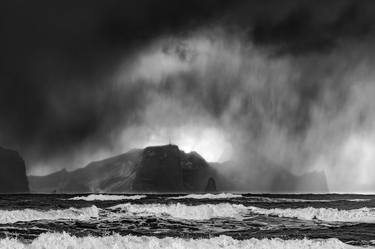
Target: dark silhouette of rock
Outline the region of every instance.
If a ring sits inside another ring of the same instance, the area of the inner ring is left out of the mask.
[[[215,192],[217,191],[216,186],[215,180],[211,177],[210,179],[209,177],[205,190],[207,192]]]
[[[140,192],[187,192],[204,191],[210,177],[215,177],[216,173],[202,157],[197,152],[185,153],[175,145],[160,146],[148,147],[143,150],[133,150],[127,153],[100,161],[91,163],[83,168],[70,172],[64,170],[45,176],[29,176],[31,192],[46,192],[50,193],[57,192],[129,192],[133,191]]]
[[[26,174],[25,164],[24,161],[19,154],[15,151],[7,149],[0,147],[0,193],[22,193],[29,192],[28,181]]]
[[[204,191],[206,187],[207,182],[210,177],[217,177],[217,172],[196,152],[189,153],[181,153],[181,164],[183,175],[183,180],[184,188],[188,191],[196,192],[199,191]]]
[[[70,172],[64,170],[45,176],[29,176],[30,191],[51,193],[72,192],[197,192],[236,191],[279,192],[329,192],[326,179],[324,172],[312,172],[301,175],[295,175],[283,168],[270,165],[263,167],[266,161],[252,162],[252,165],[239,165],[232,161],[221,163],[213,163],[209,164],[197,152],[186,153],[182,151],[175,145],[165,145],[163,146],[156,146],[133,150],[123,154],[103,160],[90,163],[86,167]]]
[[[141,162],[133,184],[133,189],[136,191],[155,191],[159,192],[161,191],[165,192],[172,191],[183,191],[183,178],[181,164],[181,156],[179,148],[174,145],[168,145],[166,146],[162,146],[148,147],[143,150]]]
[[[138,172],[133,185],[133,190],[137,191],[180,192],[189,192],[204,191],[207,182],[210,176],[216,173],[202,157],[197,152],[186,153],[182,151],[175,145],[167,145],[163,146],[148,147],[144,149]]]

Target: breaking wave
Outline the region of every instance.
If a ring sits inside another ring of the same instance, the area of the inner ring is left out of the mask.
[[[306,220],[312,220],[316,219],[329,222],[350,222],[371,223],[375,223],[375,208],[368,208],[366,207],[358,209],[346,210],[341,210],[330,208],[315,208],[311,207],[291,209],[292,208],[282,209],[277,208],[273,209],[267,209],[255,207],[249,207],[249,210],[254,213],[282,217],[296,218]]]
[[[208,193],[206,194],[191,194],[183,196],[173,197],[167,198],[170,199],[225,199],[236,198],[240,198],[244,196],[237,194],[228,193],[212,194]]]
[[[79,209],[73,208],[58,210],[49,210],[47,211],[31,209],[15,210],[7,211],[9,210],[0,210],[0,224],[13,223],[21,221],[47,220],[71,219],[78,220],[88,220],[92,218],[99,218],[99,209],[95,206]]]
[[[119,216],[148,216],[169,217],[178,219],[197,220],[206,220],[214,218],[227,218],[242,219],[247,215],[251,213],[274,216],[300,219],[305,220],[320,220],[328,222],[342,222],[375,223],[375,208],[364,208],[348,210],[341,210],[330,208],[315,208],[311,207],[303,208],[292,208],[282,209],[278,208],[270,209],[260,208],[251,206],[249,207],[239,204],[222,203],[218,204],[205,204],[192,206],[178,203],[176,204],[135,204],[125,203],[108,208],[111,210],[120,211],[110,215]]]
[[[248,209],[245,206],[226,203],[216,204],[208,204],[192,206],[181,204],[180,203],[167,205],[165,204],[142,204],[142,205],[126,203],[127,204],[120,204],[109,208],[115,210],[120,210],[122,214],[128,215],[143,216],[165,216],[179,219],[198,220],[205,220],[213,218],[222,218],[224,217],[229,218],[242,219],[243,214],[248,213]]]
[[[75,200],[94,201],[106,201],[125,200],[137,200],[147,197],[144,195],[113,195],[95,194],[90,194],[92,195],[84,196],[80,196],[71,198],[68,200]]]
[[[330,202],[342,201],[355,202],[362,202],[371,201],[371,199],[306,199],[286,198],[279,198],[261,197],[247,197],[247,200],[253,202],[262,202],[281,203],[286,203],[291,202],[289,203],[308,202],[323,202],[321,203]]]
[[[167,237],[162,239],[154,237],[123,236],[116,234],[110,236],[100,237],[78,237],[72,236],[66,233],[47,233],[41,235],[30,244],[25,244],[15,239],[8,238],[0,240],[0,248],[25,249],[45,248],[64,249],[94,249],[98,248],[103,249],[117,248],[138,249],[164,248],[175,249],[192,249],[196,248],[203,249],[214,249],[218,248],[223,249],[261,249],[265,248],[270,249],[302,249],[306,248],[313,249],[347,249],[362,248],[346,244],[337,239],[307,240],[309,239],[295,240],[269,239],[260,239],[236,240],[227,236],[221,236],[208,239],[187,239]]]

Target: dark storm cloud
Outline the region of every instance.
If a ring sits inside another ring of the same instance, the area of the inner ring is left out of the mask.
[[[288,53],[327,52],[338,45],[337,43],[344,39],[363,39],[372,33],[374,27],[373,16],[368,9],[369,5],[357,2],[349,3],[349,2],[337,9],[328,2],[311,8],[304,6],[299,7],[293,10],[289,13],[281,20],[274,22],[268,19],[260,19],[255,25],[252,33],[255,44],[273,44],[277,45],[280,53]]]
[[[260,134],[264,124],[261,117],[264,109],[269,110],[268,92],[258,92],[258,96],[241,98],[241,108],[228,114],[228,108],[236,95],[246,88],[246,84],[238,78],[218,73],[225,65],[214,67],[211,73],[223,78],[203,78],[184,72],[186,66],[183,62],[178,69],[183,71],[179,77],[181,84],[175,86],[173,77],[166,78],[162,84],[147,84],[158,78],[136,80],[136,84],[113,84],[115,76],[123,63],[130,64],[161,37],[175,36],[182,37],[201,29],[209,30],[212,26],[225,29],[224,43],[231,43],[231,37],[240,36],[240,46],[255,46],[257,50],[267,49],[266,57],[271,60],[285,57],[300,60],[296,65],[296,71],[304,76],[287,84],[297,104],[286,103],[281,99],[282,113],[268,113],[279,127],[285,128],[291,136],[303,136],[310,128],[312,120],[311,113],[317,102],[323,98],[327,88],[337,88],[337,92],[344,92],[338,99],[346,101],[344,84],[333,80],[327,83],[323,79],[335,68],[333,63],[326,63],[327,68],[311,69],[315,59],[307,59],[303,56],[318,56],[330,54],[345,44],[355,45],[363,40],[371,40],[374,33],[374,4],[370,1],[217,1],[154,1],[148,0],[132,1],[4,1],[0,3],[0,82],[0,144],[20,150],[25,157],[30,169],[43,161],[51,167],[75,167],[73,158],[83,150],[93,151],[105,148],[112,150],[117,144],[112,141],[127,127],[142,126],[147,115],[150,122],[158,119],[147,112],[152,99],[156,98],[156,103],[162,104],[155,93],[163,97],[169,95],[188,104],[194,103],[199,110],[192,113],[203,112],[213,122],[227,116],[233,119],[251,118],[251,122],[243,122],[239,128],[246,130],[251,139]],[[165,52],[178,55],[178,61],[188,61],[189,52],[178,46],[176,50]],[[202,85],[202,79],[215,83]],[[229,45],[230,52],[238,45]],[[253,102],[262,102],[258,108]],[[165,50],[160,56],[164,59]],[[170,104],[175,105],[173,98]]]
[[[127,1],[3,1],[1,5],[1,62],[1,87],[0,91],[1,135],[2,145],[14,147],[26,152],[30,150],[39,157],[49,157],[53,153],[61,153],[93,136],[93,140],[105,143],[106,136],[100,132],[108,123],[121,124],[127,119],[127,113],[135,112],[143,98],[143,90],[138,87],[127,89],[126,94],[118,96],[115,90],[110,88],[107,81],[108,76],[114,69],[118,60],[155,36],[165,32],[173,32],[199,24],[217,14],[225,5],[212,0],[202,4],[197,1],[182,2],[168,1],[161,3],[154,1],[138,1],[131,3]],[[210,9],[215,5],[215,10]]]

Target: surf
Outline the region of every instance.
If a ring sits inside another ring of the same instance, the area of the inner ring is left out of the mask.
[[[90,206],[92,207],[82,208],[78,209],[76,208],[49,210],[26,209],[16,210],[0,210],[0,224],[13,223],[23,221],[23,222],[39,220],[59,220],[63,219],[72,220],[88,220],[94,218],[98,218],[100,209],[95,206]]]
[[[111,249],[115,248],[136,249],[153,249],[158,248],[181,249],[235,249],[260,249],[264,248],[271,249],[278,249],[280,248],[287,249],[346,249],[365,248],[346,244],[337,239],[317,239],[313,240],[305,239],[296,240],[270,239],[257,239],[237,240],[225,235],[207,239],[188,239],[168,237],[164,238],[158,238],[151,236],[133,236],[129,235],[123,236],[117,234],[101,237],[88,236],[84,237],[78,237],[70,235],[66,233],[44,233],[28,244],[12,238],[0,239],[0,248],[25,249],[45,248],[64,249]],[[369,249],[374,247],[365,247]]]

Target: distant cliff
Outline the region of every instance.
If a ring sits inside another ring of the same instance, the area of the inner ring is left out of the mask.
[[[328,188],[326,178],[323,172],[313,172],[302,175],[295,175],[280,167],[263,167],[265,163],[253,163],[251,167],[233,162],[215,163],[208,163],[197,152],[186,153],[182,151],[175,145],[164,145],[132,150],[126,153],[100,161],[93,162],[82,168],[70,172],[62,170],[46,176],[28,176],[31,192],[63,193],[82,192],[195,192],[236,191],[275,192],[328,192]]]
[[[25,164],[24,161],[19,154],[15,151],[7,149],[0,147],[0,193],[20,193],[29,192],[28,181],[26,174]]]
[[[197,152],[185,153],[174,145],[167,145],[163,146],[148,147],[144,149],[133,150],[124,154],[88,164],[86,167],[70,172],[64,170],[45,176],[29,176],[30,187],[32,192],[130,192],[134,191],[139,192],[179,192],[204,191],[210,178],[215,179],[217,174]]]
[[[30,190],[33,192],[45,192],[49,193],[54,192],[113,192],[132,191],[132,186],[139,163],[142,150],[133,150],[126,153],[100,161],[93,162],[82,168],[69,172],[65,170],[62,170],[46,176],[29,176]]]

